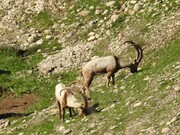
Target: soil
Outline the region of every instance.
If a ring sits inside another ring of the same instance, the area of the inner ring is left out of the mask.
[[[38,97],[32,94],[25,94],[19,97],[18,97],[11,93],[2,93],[5,94],[1,97],[0,102],[0,117],[1,117],[8,114],[21,114],[25,113],[28,108],[32,105],[34,104],[39,100]]]

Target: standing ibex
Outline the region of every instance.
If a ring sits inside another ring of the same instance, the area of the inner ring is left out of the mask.
[[[137,52],[137,58],[132,62],[128,60],[124,60],[117,57],[118,56],[113,56],[99,57],[92,60],[87,63],[82,68],[82,74],[84,78],[85,82],[86,89],[86,93],[89,99],[90,97],[90,92],[89,87],[92,81],[94,76],[98,73],[107,73],[107,86],[109,86],[110,81],[111,77],[112,79],[113,86],[115,83],[114,78],[114,74],[119,70],[126,67],[130,68],[131,73],[137,72],[137,70],[139,63],[140,63],[143,56],[143,50],[140,46],[136,44],[132,41],[125,41],[124,44],[126,43],[130,43],[133,47],[134,46]]]

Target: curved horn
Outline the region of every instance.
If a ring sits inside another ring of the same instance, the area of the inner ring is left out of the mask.
[[[141,61],[143,57],[143,49],[141,48],[142,47],[136,44],[132,41],[125,41],[124,44],[126,43],[130,43],[133,47],[134,46],[137,52],[137,59],[136,57],[135,62],[139,64]]]

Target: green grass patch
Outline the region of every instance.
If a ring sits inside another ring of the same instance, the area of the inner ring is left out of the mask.
[[[36,27],[40,29],[43,29],[48,28],[54,24],[54,20],[51,14],[49,13],[51,12],[45,11],[41,11],[41,12],[37,14],[37,15],[33,17],[33,23],[35,26]]]
[[[103,56],[112,55],[112,54],[109,50],[108,52],[108,47],[110,43],[110,39],[104,39],[100,41],[98,41],[98,44],[97,42],[93,49],[93,53],[92,51],[93,55],[98,56]]]

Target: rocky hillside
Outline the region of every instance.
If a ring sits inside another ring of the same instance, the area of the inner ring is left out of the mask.
[[[161,1],[149,2],[145,0],[138,2],[134,0],[130,1],[116,1],[92,2],[74,1],[68,2],[64,1],[60,2],[56,1],[44,1],[40,0],[36,1],[30,0],[26,2],[22,0],[13,1],[7,0],[1,2],[0,6],[1,20],[0,24],[1,34],[1,45],[8,45],[15,46],[21,49],[26,50],[33,47],[37,48],[42,45],[43,49],[43,44],[55,44],[49,52],[39,49],[38,48],[37,53],[41,53],[46,59],[38,64],[38,68],[41,73],[46,74],[49,72],[58,72],[79,66],[82,62],[91,58],[93,45],[98,44],[97,42],[109,38],[110,41],[108,47],[110,52],[116,55],[120,53],[123,47],[121,47],[123,41],[128,39],[135,40],[148,49],[159,48],[172,39],[176,33],[180,25],[179,22],[179,9],[178,1]],[[60,52],[59,49],[63,49]]]
[[[57,118],[57,107],[52,100],[54,97],[52,89],[45,108],[40,105],[36,109],[37,111],[24,118],[10,120],[6,119],[0,120],[0,135],[5,133],[22,135],[25,134],[55,134],[59,133],[64,134],[100,134],[104,135],[123,134],[131,135],[140,134],[180,134],[180,101],[178,97],[180,92],[179,79],[180,60],[179,56],[180,52],[179,46],[180,28],[180,6],[178,0],[156,0],[152,1],[144,0],[119,0],[109,1],[93,0],[89,1],[81,0],[25,0],[0,0],[0,50],[13,48],[21,59],[19,63],[28,62],[22,66],[29,65],[29,68],[19,69],[22,71],[16,71],[14,78],[25,80],[28,76],[36,76],[32,80],[37,81],[31,90],[22,82],[18,81],[23,87],[12,85],[7,83],[6,79],[1,79],[6,91],[16,92],[15,88],[19,89],[20,93],[35,92],[41,89],[46,89],[50,90],[59,81],[63,81],[68,84],[74,79],[82,79],[80,75],[80,67],[94,56],[116,55],[126,59],[133,60],[136,55],[134,49],[127,45],[122,44],[125,40],[131,40],[140,45],[144,51],[144,57],[139,68],[140,72],[134,75],[125,70],[117,73],[116,77],[117,83],[115,87],[105,88],[105,76],[98,76],[93,82],[92,88],[93,102],[99,104],[94,111],[100,113],[93,113],[89,116],[82,118],[76,117],[73,119],[68,119],[65,124],[61,123]],[[40,87],[44,79],[51,85],[49,86]],[[1,64],[6,70],[10,70],[8,66]],[[41,97],[43,102],[47,97]]]

